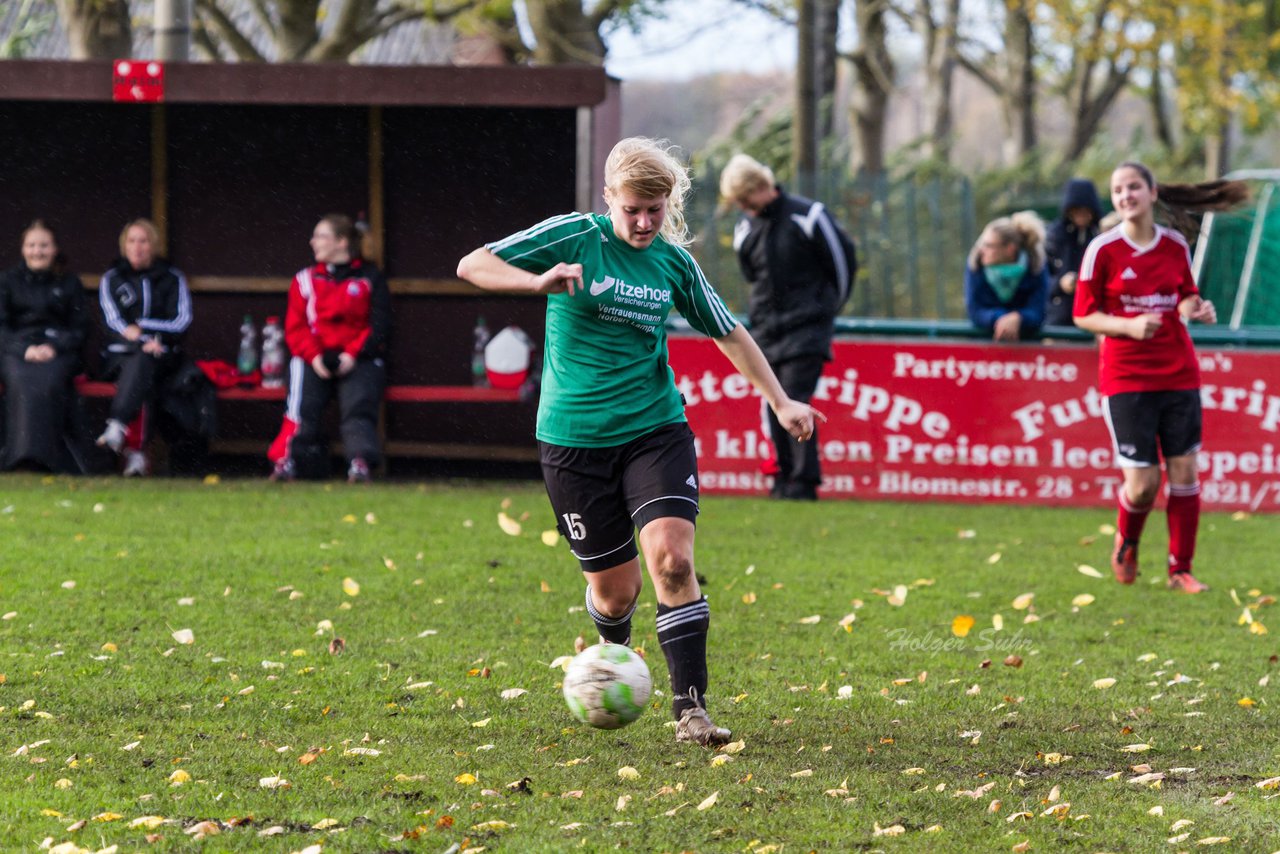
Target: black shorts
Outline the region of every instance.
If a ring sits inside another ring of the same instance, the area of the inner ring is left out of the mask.
[[[1133,468],[1159,465],[1161,455],[1165,458],[1183,456],[1199,452],[1201,444],[1201,406],[1199,390],[1130,392],[1113,395],[1105,399],[1104,416],[1112,437],[1118,465],[1122,468]]]
[[[623,445],[598,448],[575,448],[539,442],[540,460],[546,487],[558,527],[585,572],[601,571],[624,563],[638,556],[634,532],[656,518],[675,517],[695,521],[698,511],[698,475],[693,433],[686,422],[668,424]]]

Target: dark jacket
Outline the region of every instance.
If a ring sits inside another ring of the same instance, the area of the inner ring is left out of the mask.
[[[1098,224],[1102,216],[1102,212],[1098,194],[1093,183],[1087,179],[1072,179],[1065,185],[1060,218],[1051,223],[1046,233],[1046,251],[1048,260],[1050,285],[1049,300],[1046,316],[1046,325],[1073,326],[1072,313],[1074,295],[1063,291],[1060,284],[1063,274],[1078,273],[1088,243],[1099,234]],[[1092,222],[1086,228],[1079,228],[1065,216],[1068,210],[1077,207],[1088,208],[1093,214]]]
[[[78,354],[86,338],[88,326],[84,289],[79,279],[72,274],[30,270],[22,263],[0,275],[0,352],[21,357],[30,345],[51,344],[59,354]]]
[[[185,276],[165,259],[156,259],[148,270],[136,271],[125,259],[118,259],[103,276],[99,289],[99,300],[107,329],[107,350],[115,350],[127,343],[123,335],[126,327],[134,323],[143,330],[143,340],[158,340],[171,350],[180,345],[192,321],[192,303]]]
[[[735,229],[734,242],[743,276],[750,284],[749,310],[750,332],[773,366],[794,358],[816,356],[830,360],[834,318],[851,293],[858,268],[854,243],[821,203],[785,193],[780,187],[778,197],[756,216],[743,217]]]
[[[979,257],[980,239],[970,254],[965,276],[966,306],[972,323],[985,331],[993,331],[997,319],[1011,311],[1016,311],[1022,316],[1021,337],[1026,338],[1035,335],[1044,323],[1048,285],[1048,274],[1043,246],[1029,252],[1027,271],[1009,300],[1002,302],[988,281]]]

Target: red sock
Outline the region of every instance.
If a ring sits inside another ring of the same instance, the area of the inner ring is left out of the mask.
[[[1201,503],[1199,482],[1187,485],[1170,485],[1167,509],[1167,518],[1169,534],[1169,572],[1190,571],[1195,550]]]
[[[1123,487],[1119,491],[1117,523],[1117,529],[1123,539],[1136,544],[1140,540],[1148,515],[1154,505],[1148,505],[1144,507],[1136,507],[1132,505]]]
[[[134,450],[142,450],[144,443],[146,424],[146,408],[144,407],[127,427],[127,433],[124,447]]]

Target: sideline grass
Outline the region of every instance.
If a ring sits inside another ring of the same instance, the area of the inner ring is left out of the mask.
[[[1197,568],[1213,592],[1194,598],[1162,589],[1162,522],[1152,519],[1138,585],[1124,589],[1109,579],[1105,511],[867,503],[777,504],[761,500],[705,499],[697,559],[712,606],[712,712],[745,746],[732,757],[673,742],[665,692],[634,726],[608,733],[573,725],[549,664],[588,631],[579,578],[565,548],[540,543],[550,515],[537,485],[272,486],[258,482],[98,481],[8,476],[0,480],[0,530],[5,542],[0,599],[0,850],[32,850],[45,838],[90,850],[211,851],[442,852],[454,844],[497,851],[665,851],[1008,850],[1026,840],[1032,849],[1179,851],[1217,837],[1232,851],[1275,851],[1280,789],[1256,785],[1280,774],[1276,711],[1277,632],[1275,558],[1280,517],[1205,515]],[[665,668],[653,631],[653,598],[646,585],[634,636],[665,690]],[[495,520],[505,498],[512,517],[530,514],[519,537],[503,533]],[[965,638],[953,634],[953,620],[967,614],[976,622]],[[220,834],[193,842],[200,821],[213,821]],[[327,652],[335,634],[347,644],[340,657]],[[286,777],[289,788],[262,788],[268,777]],[[1023,593],[1036,594],[1026,611],[1011,604]],[[1081,575],[1079,564],[1095,565],[1107,578]],[[888,601],[898,584],[908,589],[901,606]],[[1255,627],[1238,623],[1247,605]],[[190,628],[194,644],[172,638]]]

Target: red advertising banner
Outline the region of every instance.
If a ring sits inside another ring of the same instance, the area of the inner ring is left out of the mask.
[[[1081,344],[999,346],[892,339],[838,341],[812,403],[829,418],[817,435],[824,474],[820,497],[1092,506],[1113,506],[1120,481],[1096,386],[1097,350]],[[1200,349],[1205,440],[1199,457],[1205,510],[1280,511],[1280,352]],[[679,336],[670,339],[670,358],[697,439],[702,488],[707,493],[766,494],[772,480],[761,469],[769,453],[767,429],[762,427],[762,400],[709,339]]]

